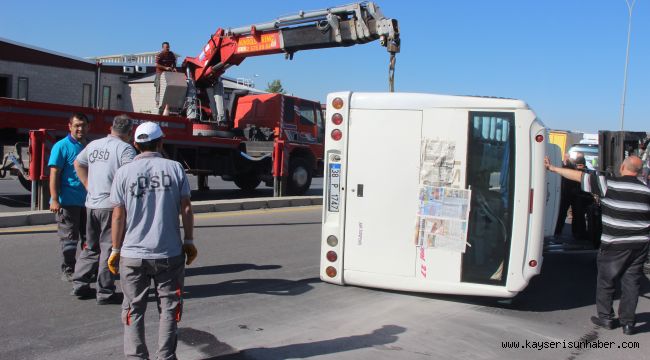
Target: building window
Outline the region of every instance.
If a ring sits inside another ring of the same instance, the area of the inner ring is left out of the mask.
[[[101,108],[104,109],[110,109],[111,90],[111,86],[103,86],[102,91],[102,104]]]
[[[18,77],[17,97],[16,98],[20,100],[28,100],[28,78],[24,77]]]
[[[4,75],[0,74],[0,97],[11,97],[12,79],[10,75]]]
[[[92,85],[90,84],[83,84],[82,97],[82,99],[81,106],[88,107],[92,107]]]

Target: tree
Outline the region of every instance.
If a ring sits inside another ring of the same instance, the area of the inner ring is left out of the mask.
[[[286,93],[282,85],[280,80],[276,79],[269,83],[267,83],[267,87],[266,91],[271,93],[275,93],[284,94]]]

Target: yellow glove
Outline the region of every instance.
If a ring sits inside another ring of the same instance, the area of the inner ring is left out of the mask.
[[[186,265],[189,265],[194,261],[198,254],[198,252],[196,248],[193,243],[193,240],[185,240],[183,245],[182,248],[186,256]]]
[[[113,248],[108,260],[108,266],[109,270],[113,275],[117,275],[119,272],[119,265],[120,253],[119,249],[117,249]]]

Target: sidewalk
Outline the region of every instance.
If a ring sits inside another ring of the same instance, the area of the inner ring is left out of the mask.
[[[296,197],[288,197],[274,198],[276,197],[243,199],[223,200],[196,201],[192,202],[193,212],[198,213],[220,212],[272,208],[304,206],[317,205],[322,205],[322,196],[298,196]],[[51,224],[55,223],[54,214],[47,210],[40,211],[29,211],[0,214],[0,228],[26,226]]]

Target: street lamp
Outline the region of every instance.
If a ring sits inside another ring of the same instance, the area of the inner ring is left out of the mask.
[[[630,4],[630,0],[625,0],[628,8],[628,31],[627,40],[626,57],[624,71],[624,79],[622,99],[621,104],[620,115],[621,131],[625,130],[624,129],[624,118],[625,106],[627,87],[627,80],[629,57],[630,40],[631,34],[632,13],[636,0],[632,0]]]

